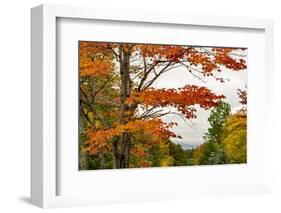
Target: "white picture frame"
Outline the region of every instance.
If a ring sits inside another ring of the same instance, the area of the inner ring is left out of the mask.
[[[57,64],[56,51],[57,47],[56,36],[57,22],[58,18],[74,19],[101,20],[114,20],[122,22],[147,23],[152,23],[158,25],[190,25],[206,27],[216,27],[232,29],[255,29],[264,31],[265,52],[264,65],[265,63],[264,73],[267,77],[264,81],[266,85],[264,93],[266,97],[266,106],[271,109],[273,101],[269,91],[273,86],[270,81],[270,77],[273,73],[273,21],[269,19],[246,18],[236,17],[223,17],[196,15],[180,14],[172,14],[167,15],[159,12],[137,11],[124,11],[109,9],[76,7],[70,6],[42,5],[31,9],[31,50],[32,62],[31,79],[32,83],[31,92],[32,101],[31,106],[31,194],[31,200],[33,204],[44,208],[69,206],[86,205],[105,203],[128,202],[136,202],[146,200],[160,200],[204,196],[262,193],[270,191],[271,182],[270,161],[268,157],[270,153],[270,128],[266,127],[266,138],[267,155],[263,156],[266,165],[262,169],[266,177],[257,184],[241,183],[237,185],[206,186],[200,187],[200,183],[194,183],[194,187],[186,187],[179,188],[172,186],[167,186],[162,190],[153,189],[153,192],[129,194],[123,195],[116,194],[99,196],[79,195],[58,195],[58,168],[57,163],[58,155],[56,142],[57,140],[57,131],[56,127],[57,117],[57,87],[59,83],[56,76]],[[184,168],[172,170],[174,173],[183,174]],[[201,171],[207,170],[206,167],[202,167]],[[129,171],[122,171],[123,174]],[[263,119],[270,119],[270,115],[269,117]]]

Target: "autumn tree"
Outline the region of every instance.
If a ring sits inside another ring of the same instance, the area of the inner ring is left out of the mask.
[[[87,131],[86,151],[92,155],[102,154],[101,156],[111,153],[114,168],[130,168],[130,156],[144,156],[150,150],[146,147],[152,147],[173,137],[182,137],[171,131],[171,127],[178,124],[174,122],[166,123],[161,119],[164,115],[175,114],[185,119],[196,119],[196,105],[207,110],[217,105],[224,96],[220,94],[216,94],[205,87],[193,85],[186,85],[180,88],[156,89],[153,84],[166,72],[175,72],[179,66],[184,68],[190,76],[200,79],[213,78],[220,83],[226,81],[218,75],[222,70],[239,71],[246,69],[246,61],[236,53],[245,49],[223,48],[210,48],[168,45],[148,45],[117,43],[80,42],[80,78],[83,82],[80,82],[80,95],[81,101],[86,108],[85,119],[89,117],[87,113],[93,113],[93,121]],[[110,109],[108,113],[112,113],[112,118],[109,123],[105,118],[102,113],[98,111],[95,105],[102,101]],[[92,86],[96,89],[85,91],[90,82],[84,82],[84,78],[93,80]],[[111,99],[105,101],[102,93],[114,93]],[[140,138],[143,133],[152,138]],[[109,90],[105,91],[107,85],[111,85]],[[94,82],[100,78],[102,82]],[[148,162],[142,162],[144,166]],[[95,124],[99,121],[100,125]],[[118,99],[115,98],[118,93]]]
[[[97,156],[89,156],[88,152],[82,151],[87,147],[86,143],[88,139],[88,129],[97,130],[112,127],[113,122],[117,121],[118,109],[119,105],[118,104],[119,91],[114,87],[118,87],[118,76],[114,71],[114,66],[112,53],[106,50],[102,50],[89,42],[80,42],[79,48],[80,54],[79,53],[80,67],[80,103],[79,101],[80,115],[79,119],[80,125],[80,137],[79,135],[80,143],[80,158],[79,169],[86,169],[95,168],[97,164],[101,168],[106,168],[106,157],[104,152],[100,151]]]
[[[222,142],[225,148],[226,154],[228,158],[229,163],[246,163],[247,159],[247,117],[245,113],[243,112],[237,112],[237,113],[229,117],[229,118],[225,124],[223,131],[222,138]]]
[[[240,98],[240,102],[242,105],[241,109],[237,112],[230,116],[225,123],[224,126],[221,138],[223,146],[225,147],[225,150],[229,163],[246,163],[247,159],[247,90],[243,90],[239,89],[237,93],[239,98]]]
[[[217,157],[218,149],[218,144],[216,143],[210,142],[206,142],[202,144],[201,144],[193,151],[192,162],[195,165],[203,165],[218,164],[217,162],[218,155]],[[215,160],[213,160],[214,157],[217,159]],[[214,153],[216,155],[214,156],[213,155]]]
[[[172,165],[173,166],[182,166],[187,165],[187,162],[188,158],[187,154],[180,144],[176,144],[170,141],[169,142],[169,153],[172,158],[173,158]]]
[[[197,165],[207,165],[227,163],[246,163],[247,125],[246,105],[247,103],[247,94],[246,90],[237,89],[237,93],[241,101],[239,101],[242,105],[240,110],[234,114],[230,114],[230,104],[220,101],[218,106],[211,110],[211,114],[208,120],[211,126],[208,131],[204,138],[205,142],[194,150],[193,155],[193,163]]]

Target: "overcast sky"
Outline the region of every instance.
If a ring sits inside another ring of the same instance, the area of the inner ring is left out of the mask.
[[[237,94],[237,88],[244,89],[247,84],[247,71],[233,71],[225,69],[219,74],[219,76],[231,80],[224,83],[221,83],[212,78],[206,78],[207,83],[204,83],[198,79],[194,77],[184,68],[180,67],[165,73],[155,82],[154,87],[159,88],[177,88],[182,87],[188,84],[192,85],[205,86],[214,92],[219,95],[222,94],[226,97],[225,101],[229,103],[233,112],[241,108],[241,104],[239,102],[239,98]],[[191,122],[187,123],[183,121],[183,119],[176,115],[168,115],[162,118],[165,121],[175,121],[179,124],[178,127],[174,127],[172,130],[177,134],[181,135],[183,139],[172,139],[173,142],[181,142],[186,143],[195,147],[203,142],[203,136],[207,131],[209,127],[208,118],[210,114],[210,110],[204,110],[200,108],[197,108],[197,118],[192,120],[192,126]]]

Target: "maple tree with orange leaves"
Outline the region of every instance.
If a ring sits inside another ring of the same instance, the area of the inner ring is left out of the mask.
[[[181,88],[167,88],[159,89],[154,87],[154,83],[166,72],[174,72],[175,77],[178,66],[187,70],[187,76],[200,79],[213,78],[219,83],[224,83],[226,79],[221,78],[218,74],[224,70],[236,72],[247,68],[246,61],[237,52],[245,49],[225,48],[212,48],[172,45],[160,45],[94,42],[80,41],[79,45],[80,71],[80,114],[85,118],[86,124],[85,130],[86,138],[83,150],[91,155],[98,155],[102,160],[108,155],[112,156],[112,168],[131,168],[130,159],[131,155],[144,159],[139,163],[138,167],[146,167],[150,165],[146,159],[148,155],[148,149],[174,137],[182,137],[171,130],[172,126],[179,125],[175,122],[165,123],[161,117],[171,114],[176,114],[184,119],[196,119],[196,106],[207,110],[217,105],[220,100],[225,97],[221,94],[216,94],[204,86],[186,85]],[[176,111],[168,110],[173,107]]]

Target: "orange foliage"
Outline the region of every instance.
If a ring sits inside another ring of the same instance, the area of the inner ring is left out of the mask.
[[[199,67],[204,75],[212,75],[212,71],[221,71],[221,65],[229,69],[236,71],[242,70],[248,68],[244,59],[237,59],[230,54],[237,49],[231,48],[206,48],[194,47],[171,45],[150,45],[146,44],[140,45],[126,44],[122,44],[123,50],[129,50],[133,52],[139,52],[143,57],[148,58],[154,63],[166,61],[170,61],[175,63],[188,62],[190,66]],[[113,59],[112,52],[113,49],[121,45],[119,44],[100,42],[80,42],[80,72],[81,76],[105,76],[113,68],[112,59]],[[98,58],[93,60],[93,56],[99,56]],[[219,77],[218,80],[222,81]]]
[[[136,118],[137,116],[133,109],[137,109],[139,105],[144,108],[151,107],[156,108],[169,107],[173,107],[179,111],[186,119],[196,118],[196,104],[204,109],[209,109],[217,105],[217,102],[225,96],[217,95],[207,88],[194,85],[187,85],[181,88],[175,89],[157,89],[150,87],[157,78],[169,68],[174,70],[174,66],[184,66],[191,74],[199,73],[204,76],[212,76],[223,83],[225,80],[219,77],[215,77],[214,72],[220,72],[223,67],[235,71],[243,70],[247,68],[246,62],[232,53],[237,49],[229,48],[212,48],[194,47],[171,45],[145,45],[92,42],[80,42],[80,77],[98,76],[99,77],[107,77],[112,74],[115,70],[122,73],[115,64],[122,63],[122,55],[132,56],[142,61],[143,57],[143,64],[136,65],[131,63],[128,76],[129,82],[123,80],[127,89],[130,89],[127,94],[120,94],[120,96],[126,95],[127,99],[124,113],[128,118],[125,124],[112,124],[110,128],[104,129],[95,127],[88,130],[88,138],[86,151],[92,154],[96,154],[100,152],[108,153],[112,148],[112,141],[117,139],[125,133],[132,135],[135,137],[146,133],[155,137],[145,144],[159,143],[166,140],[171,137],[180,137],[168,129],[178,124],[173,122],[169,123],[165,123],[159,118],[150,119]],[[133,145],[130,150],[131,154],[144,158],[147,154],[142,146]],[[149,79],[148,75],[154,74],[155,79],[151,80],[151,84],[145,84]],[[143,161],[141,167],[149,166],[149,162]],[[134,81],[134,75],[138,76],[141,83]],[[120,104],[119,101],[116,101],[118,109]],[[118,117],[117,112],[113,112],[117,119]],[[166,66],[167,69],[161,69]]]
[[[151,166],[151,163],[147,161],[144,161],[140,163],[139,167],[142,168],[146,168]]]
[[[140,158],[145,158],[149,156],[147,152],[145,152],[144,148],[140,146],[135,145],[135,146],[131,148],[130,153],[134,155],[135,156],[139,157]]]
[[[246,61],[243,59],[235,59],[235,58],[230,56],[230,55],[233,50],[232,48],[213,48],[212,50],[215,54],[215,63],[219,65],[224,65],[226,68],[231,69],[234,71],[237,71],[242,70],[247,68]]]
[[[155,62],[159,60],[161,61],[165,60],[172,61],[176,63],[183,62],[189,62],[190,65],[195,67],[200,66],[204,75],[211,75],[211,72],[216,71],[220,71],[221,69],[220,65],[224,66],[229,69],[236,71],[242,70],[247,68],[245,60],[241,59],[237,59],[231,56],[232,51],[237,50],[233,48],[212,48],[212,49],[196,47],[177,46],[169,45],[138,45],[137,47],[140,49],[141,53],[144,57],[151,57]]]
[[[185,52],[189,50],[191,48],[187,48],[183,46],[164,45],[138,45],[137,44],[136,49],[140,49],[141,53],[144,57],[156,57],[169,60],[176,60],[183,57]]]
[[[91,154],[95,154],[99,151],[103,150],[104,152],[108,152],[111,148],[110,140],[115,136],[120,136],[124,133],[131,133],[144,132],[148,133],[152,135],[157,135],[159,141],[164,140],[170,137],[180,137],[168,129],[175,125],[175,122],[165,123],[160,119],[154,119],[152,120],[139,120],[131,121],[123,125],[119,124],[114,128],[103,130],[105,129],[95,130],[92,129],[88,130],[88,136],[89,140],[87,142],[88,146],[86,150],[90,152]]]
[[[194,85],[187,85],[183,87],[176,89],[157,89],[151,88],[134,94],[127,100],[128,104],[136,103],[141,104],[145,106],[162,107],[167,107],[169,106],[174,107],[184,115],[188,119],[192,118],[196,118],[195,114],[196,110],[193,106],[197,104],[202,108],[207,109],[212,108],[210,107],[216,106],[218,100],[224,98],[224,96],[215,94],[205,87],[201,87]]]
[[[114,65],[112,61],[113,58],[109,50],[105,48],[110,44],[104,43],[82,42],[80,42],[80,49],[79,47],[80,53],[80,77],[94,76],[95,77],[99,76],[104,77],[110,75],[114,67]]]
[[[107,76],[109,75],[109,71],[112,70],[112,64],[108,62],[102,61],[91,61],[87,59],[81,59],[80,62],[80,75],[81,77],[92,76]]]

